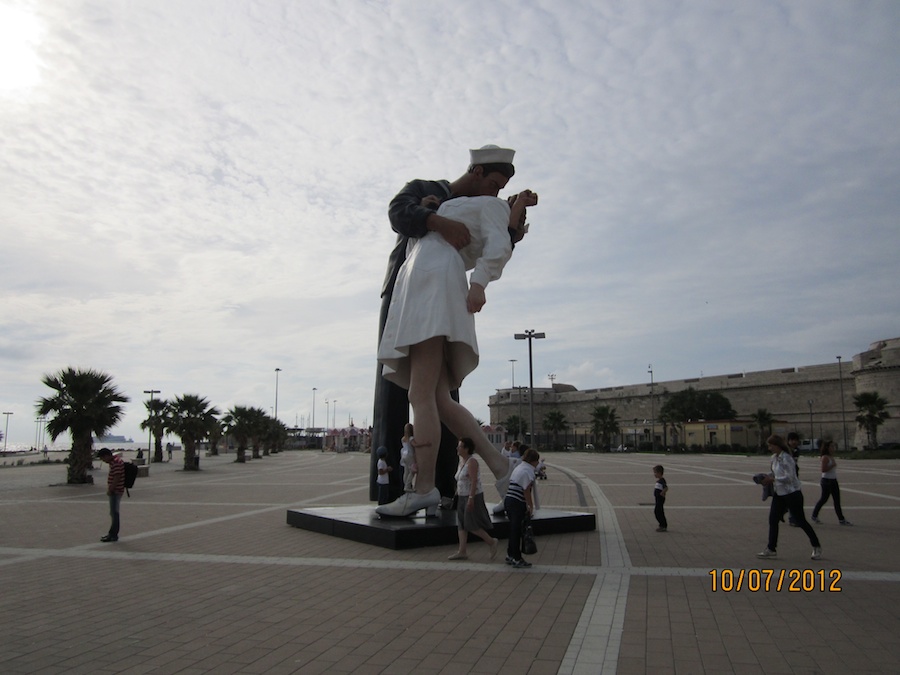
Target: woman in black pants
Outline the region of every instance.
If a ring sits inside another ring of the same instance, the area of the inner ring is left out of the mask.
[[[789,512],[798,527],[806,533],[813,548],[811,559],[816,560],[820,559],[822,554],[820,543],[815,532],[803,514],[803,498],[800,481],[797,475],[796,466],[789,448],[783,438],[778,435],[772,435],[767,440],[769,450],[773,453],[771,463],[772,473],[760,481],[764,485],[772,485],[775,493],[770,507],[768,544],[766,549],[756,555],[760,558],[775,558],[779,525],[784,514]]]
[[[520,464],[513,470],[504,504],[510,524],[506,563],[517,568],[527,568],[533,566],[528,562],[524,560],[521,553],[521,541],[525,520],[534,513],[534,497],[535,469],[540,459],[539,454],[536,450],[530,448],[525,451]]]
[[[821,483],[822,495],[812,511],[812,521],[818,523],[818,514],[829,498],[832,497],[835,511],[841,525],[851,525],[850,521],[846,520],[842,512],[839,487],[836,472],[836,461],[833,456],[836,444],[832,441],[824,441],[821,450],[821,468],[822,474]]]

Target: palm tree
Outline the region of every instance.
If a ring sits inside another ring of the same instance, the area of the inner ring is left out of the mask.
[[[592,413],[592,429],[594,436],[601,439],[601,447],[603,451],[608,451],[610,446],[610,440],[611,436],[620,434],[621,431],[615,408],[606,405],[595,407]]]
[[[211,426],[208,437],[209,443],[209,451],[210,455],[218,455],[218,443],[224,433],[223,423],[219,421]]]
[[[248,410],[250,429],[250,444],[252,448],[252,459],[258,459],[262,458],[261,449],[269,431],[269,420],[271,419],[264,409],[257,407],[253,407],[246,409]]]
[[[181,439],[184,450],[184,470],[196,470],[195,458],[197,445],[201,441],[209,436],[213,425],[218,423],[216,416],[220,413],[216,408],[212,407],[205,398],[198,395],[187,394],[176,398],[168,403],[168,431],[178,435]]]
[[[512,435],[517,439],[520,435],[524,437],[528,430],[526,421],[517,415],[512,415],[505,421],[504,425],[508,433]]]
[[[252,416],[250,412],[250,408],[243,406],[233,406],[226,414],[223,419],[226,432],[229,436],[233,437],[237,445],[236,458],[237,463],[246,463],[246,452],[252,432]]]
[[[139,425],[142,430],[149,430],[154,439],[154,453],[152,461],[158,463],[163,462],[163,450],[161,440],[165,432],[167,420],[166,414],[167,410],[167,401],[164,399],[151,399],[144,402],[145,407],[148,413],[148,417]]]
[[[773,415],[766,408],[759,408],[756,412],[750,415],[754,427],[758,429],[760,433],[760,447],[764,450],[766,446],[765,439],[772,435],[772,427],[775,420]]]
[[[267,455],[280,452],[286,442],[288,435],[287,427],[284,423],[269,416],[267,423],[267,429],[265,437],[265,442],[262,454]]]
[[[867,436],[867,444],[869,448],[874,449],[878,448],[877,435],[878,427],[891,416],[886,409],[889,402],[876,392],[864,392],[853,396],[853,401],[859,414],[855,419],[860,429],[865,429]]]
[[[569,426],[565,416],[560,410],[551,410],[544,416],[543,425],[545,429],[553,434],[554,442],[554,447],[558,447],[558,432],[567,430]]]
[[[46,416],[51,413],[56,414],[47,424],[47,430],[54,441],[62,434],[68,431],[72,438],[72,446],[68,459],[67,484],[78,484],[93,483],[93,477],[87,474],[92,467],[92,452],[93,436],[103,436],[121,419],[123,408],[117,404],[128,402],[129,398],[122,393],[112,384],[112,377],[105,373],[91,369],[83,370],[69,367],[53,375],[45,375],[41,381],[56,392],[53,396],[39,399],[36,406],[38,416]]]

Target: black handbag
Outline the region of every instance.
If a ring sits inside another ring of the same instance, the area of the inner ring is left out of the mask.
[[[532,527],[529,522],[523,529],[522,537],[521,550],[523,554],[532,555],[537,553],[537,548]]]

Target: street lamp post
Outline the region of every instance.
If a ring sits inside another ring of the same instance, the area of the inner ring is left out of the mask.
[[[281,371],[280,367],[275,367],[275,395],[274,412],[273,417],[277,422],[278,416],[278,392],[279,374]]]
[[[7,451],[8,433],[9,416],[15,413],[12,412],[3,412],[2,414],[6,416],[5,424],[4,441],[4,449],[3,451],[5,456]]]
[[[650,395],[651,409],[651,439],[650,437],[651,445],[651,451],[655,450],[655,415],[654,392],[654,385],[652,364],[648,364],[648,371],[650,375],[650,383],[651,391]]]
[[[529,362],[529,388],[530,396],[529,400],[530,408],[530,419],[532,438],[532,445],[536,445],[535,441],[534,406],[533,377],[533,362],[532,341],[535,339],[543,339],[547,336],[542,332],[539,333],[534,330],[527,330],[522,333],[513,334],[516,340],[528,340]]]
[[[313,395],[312,412],[311,421],[311,425],[312,433],[314,434],[318,433],[315,430],[315,403],[317,387],[312,387]],[[317,434],[315,437],[317,440]]]
[[[144,390],[143,393],[150,395],[150,404],[148,407],[148,412],[150,413],[151,421],[148,427],[148,434],[149,438],[148,443],[147,463],[148,471],[148,477],[149,475],[149,466],[152,460],[152,455],[153,425],[153,419],[155,416],[152,405],[154,394],[160,393],[160,390],[150,389],[152,390]]]
[[[517,361],[517,359],[508,359],[511,364],[511,389],[516,392],[515,381],[515,364]],[[522,418],[521,417],[521,395],[519,391],[519,406],[518,415],[519,423],[517,426],[517,431],[515,440],[519,440],[519,427],[521,427]]]
[[[845,411],[844,394],[841,362],[842,358],[841,356],[836,356],[839,367],[840,394],[841,402],[841,412],[844,443],[844,452],[849,451],[848,436],[845,415]]]
[[[40,417],[39,421],[41,425],[40,428],[39,440],[38,447],[42,449],[45,445],[46,433],[46,422],[49,420],[45,417]]]
[[[807,402],[809,407],[810,425],[810,446],[812,450],[812,443],[814,438],[813,415],[813,405],[814,401],[810,398]]]
[[[333,398],[332,403],[332,429],[336,429],[336,406],[337,400]]]
[[[325,429],[323,436],[323,450],[327,444],[328,429],[329,413],[330,408],[328,398],[325,402],[326,404],[326,415],[324,427]]]

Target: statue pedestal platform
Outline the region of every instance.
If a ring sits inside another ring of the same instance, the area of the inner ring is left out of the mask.
[[[375,505],[361,506],[308,508],[287,510],[287,524],[298,528],[395,550],[454,544],[458,543],[456,511],[439,510],[436,517],[427,518],[421,510],[419,517],[399,518],[382,517],[375,513]],[[596,530],[596,516],[591,513],[570,512],[551,509],[540,509],[531,522],[536,537],[570,532],[591,531]],[[492,516],[494,538],[503,539],[508,537],[509,523],[505,516]],[[494,505],[488,504],[489,513]],[[478,539],[470,534],[470,540]]]

